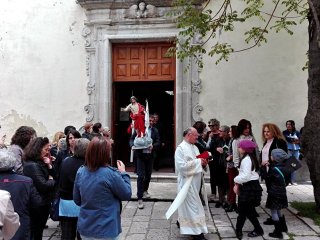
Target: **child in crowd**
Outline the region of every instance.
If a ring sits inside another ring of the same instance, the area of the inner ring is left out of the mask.
[[[274,149],[271,153],[271,163],[269,166],[269,170],[267,174],[266,181],[266,185],[268,194],[267,198],[266,207],[271,210],[271,218],[269,218],[263,223],[266,225],[275,225],[275,230],[271,233],[269,233],[269,236],[275,238],[283,238],[282,232],[287,232],[287,227],[284,215],[282,216],[281,209],[288,207],[288,202],[286,192],[286,187],[290,180],[290,173],[288,169],[286,169],[283,162],[290,157],[286,152],[281,149]]]
[[[248,237],[253,237],[262,236],[264,232],[257,218],[257,214],[255,208],[260,205],[262,193],[262,189],[259,182],[259,163],[256,156],[255,151],[257,145],[253,141],[249,140],[241,140],[238,145],[240,156],[241,154],[239,175],[234,178],[235,186],[234,191],[238,196],[238,214],[236,226],[236,235],[238,239],[242,239],[243,235],[242,230],[247,217],[254,227],[254,230],[248,233]]]

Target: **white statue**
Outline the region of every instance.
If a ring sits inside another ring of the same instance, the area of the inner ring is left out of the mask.
[[[147,4],[143,1],[142,1],[137,4],[133,5],[128,9],[126,10],[125,15],[126,18],[132,18],[130,19],[141,18],[149,18],[156,17],[158,16],[156,7],[153,5]]]

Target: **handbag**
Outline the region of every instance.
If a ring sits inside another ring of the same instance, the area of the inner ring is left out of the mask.
[[[284,163],[285,167],[287,168],[290,173],[291,173],[297,170],[302,167],[302,166],[299,160],[297,160],[294,156],[290,156]]]
[[[59,209],[60,197],[56,197],[52,203],[50,209],[50,218],[54,221],[59,221]]]

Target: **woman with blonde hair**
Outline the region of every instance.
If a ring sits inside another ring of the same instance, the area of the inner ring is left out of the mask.
[[[261,164],[260,174],[262,179],[266,179],[267,174],[271,160],[271,153],[273,149],[281,149],[285,151],[286,152],[288,152],[287,145],[285,139],[278,126],[273,123],[265,123],[262,127],[262,139],[264,143],[263,146],[262,150],[260,154]],[[264,223],[266,225],[272,225],[273,223],[272,218],[268,218]]]
[[[55,133],[53,138],[51,144],[50,152],[51,156],[55,157],[57,156],[58,148],[58,143],[60,139],[65,137],[64,133],[61,131],[59,131]]]
[[[281,132],[281,131],[278,126],[272,123],[264,123],[262,127],[262,139],[264,143],[263,146],[261,153],[261,158],[260,156],[262,166],[266,166],[270,163],[271,151],[276,148],[280,148],[286,152],[288,151],[287,146],[287,142],[286,144],[285,138]]]
[[[264,143],[267,139],[264,133],[264,131],[266,127],[268,128],[270,132],[275,138],[280,139],[285,141],[285,138],[281,131],[277,125],[272,123],[265,123],[264,125],[263,123],[262,130],[262,139]]]

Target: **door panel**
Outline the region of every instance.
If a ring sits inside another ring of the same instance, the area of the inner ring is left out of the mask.
[[[148,99],[149,104],[150,114],[157,112],[164,127],[165,143],[161,156],[162,160],[162,166],[173,166],[173,160],[175,136],[175,97],[169,92],[174,92],[175,86],[175,57],[166,57],[166,51],[173,45],[165,42],[157,42],[155,43],[145,43],[113,44],[113,67],[113,96],[112,131],[115,142],[113,148],[113,158],[122,160],[129,164],[130,154],[130,149],[128,144],[130,136],[127,129],[131,121],[128,114],[120,112],[120,108],[128,105],[132,95],[136,96],[141,104],[145,105],[145,100]]]
[[[175,80],[175,57],[167,57],[166,54],[167,50],[172,46],[170,43],[139,43],[135,44],[114,44],[113,49],[113,82],[132,81],[148,81],[152,80],[157,81],[162,81]]]

